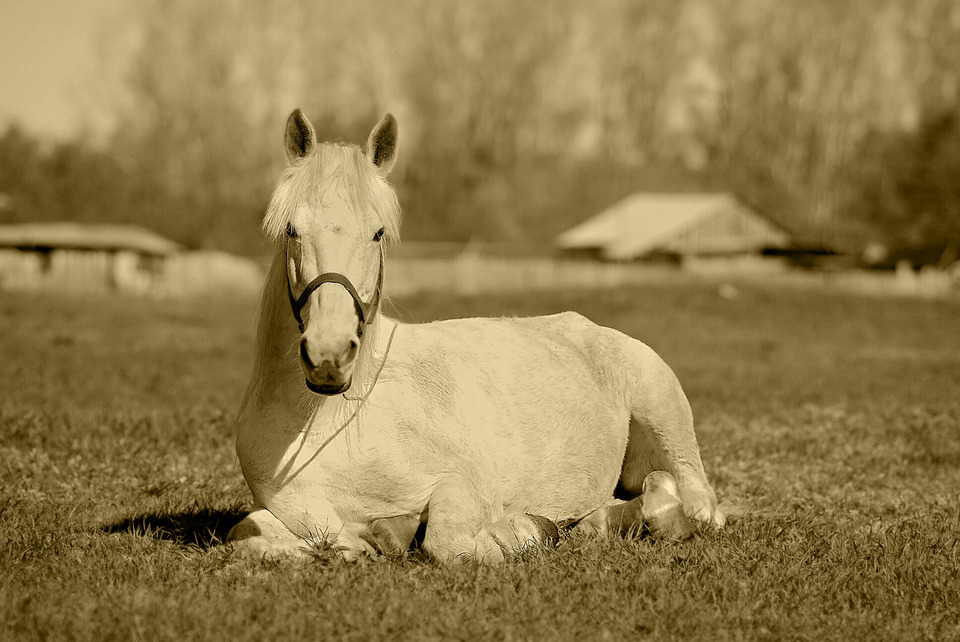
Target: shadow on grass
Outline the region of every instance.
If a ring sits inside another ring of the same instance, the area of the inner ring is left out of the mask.
[[[206,508],[200,507],[182,511],[163,511],[155,513],[147,513],[124,519],[102,527],[101,531],[108,534],[119,533],[126,533],[168,541],[187,546],[194,546],[206,550],[223,543],[230,529],[249,512],[238,505],[225,509]]]

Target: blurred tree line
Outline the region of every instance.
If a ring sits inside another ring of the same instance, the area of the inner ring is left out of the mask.
[[[133,44],[113,137],[103,146],[76,141],[44,146],[15,128],[0,137],[0,191],[8,195],[0,209],[2,220],[65,219],[138,222],[190,246],[259,252],[258,221],[283,160],[281,139],[285,118],[294,106],[303,107],[323,138],[362,141],[383,112],[392,111],[400,121],[402,161],[393,175],[406,215],[404,238],[427,240],[490,240],[541,243],[631,191],[731,190],[810,242],[879,240],[911,245],[960,241],[960,5],[954,0],[818,0],[795,4],[773,0],[517,1],[394,0],[344,3],[337,0],[209,0],[149,0],[129,26]]]

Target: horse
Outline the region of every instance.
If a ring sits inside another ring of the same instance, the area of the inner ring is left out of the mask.
[[[284,137],[287,164],[269,202],[262,227],[274,250],[258,317],[254,371],[237,418],[236,449],[240,467],[254,498],[254,509],[231,530],[226,541],[245,554],[257,556],[308,556],[320,546],[331,548],[347,559],[406,552],[419,532],[420,547],[440,563],[468,560],[497,564],[530,546],[555,541],[559,528],[607,533],[643,528],[666,537],[683,537],[704,526],[721,527],[726,522],[701,461],[690,405],[672,369],[646,344],[571,312],[532,318],[465,318],[410,325],[381,313],[386,245],[398,242],[401,216],[396,193],[387,178],[397,158],[398,125],[389,113],[372,129],[365,146],[318,142],[311,122],[297,108],[287,120]]]

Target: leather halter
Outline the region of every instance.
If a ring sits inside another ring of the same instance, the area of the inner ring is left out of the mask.
[[[368,302],[364,302],[353,284],[345,275],[335,272],[325,272],[313,279],[305,288],[298,298],[294,297],[291,287],[289,273],[287,273],[288,295],[293,315],[297,321],[301,334],[304,330],[304,324],[301,313],[311,294],[325,283],[337,283],[344,287],[352,297],[359,320],[358,337],[362,337],[365,327],[375,318],[380,302],[384,268],[384,261],[383,250],[381,246],[378,276],[373,299]]]

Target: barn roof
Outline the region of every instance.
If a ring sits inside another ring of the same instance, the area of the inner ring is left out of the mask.
[[[597,249],[605,258],[619,260],[632,259],[660,250],[683,254],[745,252],[787,245],[790,239],[787,233],[729,194],[683,194],[637,193],[626,198],[559,235],[555,241],[561,249]]]
[[[0,248],[39,249],[65,249],[107,251],[130,251],[151,255],[167,255],[180,250],[180,245],[143,227],[124,225],[94,224],[84,224],[67,222],[39,223],[0,225]]]

